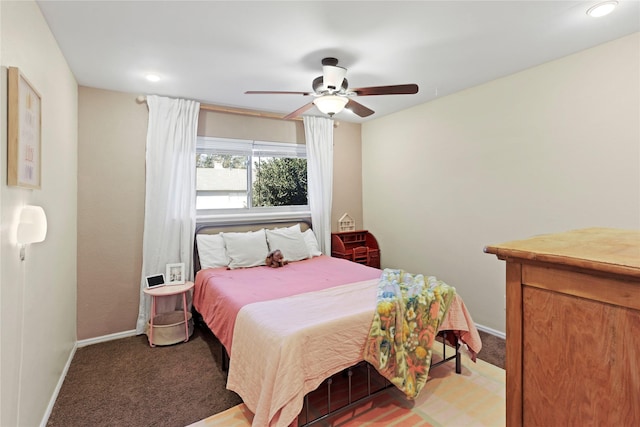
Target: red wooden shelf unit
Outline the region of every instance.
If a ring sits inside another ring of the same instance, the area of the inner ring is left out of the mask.
[[[351,231],[332,233],[332,256],[349,260],[376,268],[380,268],[380,250],[376,238],[366,230]]]

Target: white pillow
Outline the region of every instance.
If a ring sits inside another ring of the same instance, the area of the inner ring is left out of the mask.
[[[265,259],[269,252],[264,228],[257,231],[240,233],[239,232],[221,233],[225,243],[227,254],[230,258],[229,269],[254,267],[256,266],[265,265]]]
[[[198,234],[196,238],[201,269],[212,268],[225,267],[229,265],[230,260],[227,254],[223,237],[218,234],[209,235],[205,234]]]
[[[309,258],[310,254],[301,231],[299,223],[291,227],[281,228],[272,230],[266,229],[266,235],[270,250],[271,251],[278,249],[282,252],[285,261],[297,261]]]
[[[311,257],[323,255],[321,251],[320,251],[318,243],[315,235],[312,229],[308,229],[302,233],[310,255]]]

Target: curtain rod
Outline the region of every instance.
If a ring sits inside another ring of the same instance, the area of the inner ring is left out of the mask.
[[[290,119],[284,119],[283,116],[273,113],[264,112],[253,110],[229,107],[220,106],[209,104],[204,104],[200,103],[200,110],[234,114],[257,117],[273,119],[286,120],[302,121],[302,117],[297,117]],[[146,102],[146,96],[141,95],[135,98],[138,103],[142,103]]]

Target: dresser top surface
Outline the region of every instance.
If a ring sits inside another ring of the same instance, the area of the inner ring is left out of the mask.
[[[522,259],[559,264],[623,274],[640,277],[640,230],[628,230],[608,228],[588,228],[559,233],[535,236],[527,239],[507,242],[486,247],[484,252],[497,255],[501,259]]]

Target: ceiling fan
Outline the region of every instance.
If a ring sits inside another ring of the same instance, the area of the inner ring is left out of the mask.
[[[417,94],[419,85],[413,84],[367,87],[350,89],[346,77],[346,68],[338,66],[338,59],[329,57],[322,60],[323,75],[314,79],[312,83],[313,92],[275,91],[246,91],[245,94],[290,94],[316,97],[313,101],[303,106],[284,117],[284,119],[292,119],[307,111],[315,105],[320,111],[331,117],[346,108],[361,117],[367,117],[375,113],[371,109],[355,101],[350,97],[357,96],[388,95],[405,94]]]

